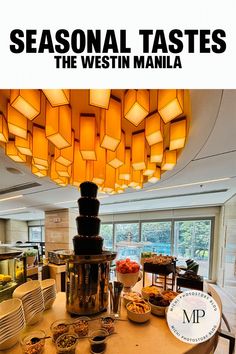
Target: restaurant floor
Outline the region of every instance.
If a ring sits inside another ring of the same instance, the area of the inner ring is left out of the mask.
[[[223,307],[223,312],[230,326],[232,333],[236,334],[236,303],[233,301],[231,299],[221,288],[215,285],[215,287],[219,295],[220,295]],[[228,342],[226,339],[220,338],[215,354],[228,354]],[[222,324],[222,328],[223,330],[227,330],[224,324]]]

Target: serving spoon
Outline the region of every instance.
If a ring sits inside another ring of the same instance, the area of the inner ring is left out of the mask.
[[[52,337],[50,336],[46,336],[44,337],[40,337],[42,338],[36,337],[32,337],[31,339],[31,343],[34,344],[38,343],[41,339],[42,340],[47,339]]]

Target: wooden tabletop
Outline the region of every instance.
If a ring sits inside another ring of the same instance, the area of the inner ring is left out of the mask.
[[[198,354],[209,354],[215,343],[215,338],[212,338],[210,341],[196,345],[186,344],[177,339],[170,331],[165,319],[152,315],[149,322],[142,324],[135,324],[127,319],[126,310],[123,304],[122,306],[121,317],[128,320],[125,321],[116,321],[115,326],[115,331],[118,332],[107,339],[107,345],[106,354],[181,354],[185,353]],[[71,319],[71,317],[66,311],[66,302],[65,293],[58,293],[52,308],[44,312],[43,320],[40,322],[26,328],[26,332],[42,329],[46,332],[46,335],[51,335],[50,328],[51,323],[58,319]],[[88,339],[80,339],[76,349],[76,354],[90,354],[90,347]],[[55,346],[50,338],[45,341],[45,349],[44,353],[48,353],[52,354],[56,353]],[[2,351],[1,353],[21,354],[21,349],[20,344],[16,344],[14,347],[6,351]],[[96,329],[100,328],[100,321],[90,321],[91,329]]]

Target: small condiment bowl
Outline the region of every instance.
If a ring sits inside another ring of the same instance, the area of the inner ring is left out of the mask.
[[[105,316],[107,317],[102,317],[101,320],[101,328],[108,331],[109,334],[114,332],[115,328],[114,322],[115,324],[115,318],[110,316]]]
[[[43,338],[47,335],[46,334],[43,330],[36,330],[38,331],[33,331],[23,335],[20,340],[20,341],[22,348],[22,352],[25,354],[32,354],[32,353],[36,354],[40,354],[43,352],[45,344],[45,339]],[[35,340],[38,339],[38,341]]]
[[[89,327],[89,321],[92,320],[88,317],[82,316],[77,318],[71,323],[72,325],[73,331],[80,337],[86,336],[88,335]]]
[[[60,319],[55,321],[51,324],[50,329],[52,333],[52,338],[54,342],[58,339],[57,338],[63,334],[68,333],[70,329],[70,322],[68,320],[64,319]]]
[[[93,354],[101,354],[105,352],[107,343],[107,336],[109,335],[108,331],[107,331],[103,329],[99,329],[101,330],[96,330],[91,332],[91,335],[90,333],[91,338],[89,338],[90,346],[90,352]]]
[[[75,352],[76,347],[78,343],[78,336],[74,334],[65,333],[57,338],[56,343],[56,347],[57,353],[64,354],[74,354]]]

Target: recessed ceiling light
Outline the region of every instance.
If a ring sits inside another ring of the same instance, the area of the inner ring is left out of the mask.
[[[74,203],[78,201],[76,200],[68,200],[70,201],[65,201],[54,203],[54,205],[57,205],[69,203]]]
[[[9,173],[14,174],[22,174],[23,176],[24,173],[18,169],[11,167],[6,167],[6,169]]]
[[[5,213],[14,211],[23,210],[27,208],[25,207],[21,207],[19,208],[10,209],[2,210],[1,209],[0,213]]]
[[[16,199],[23,197],[23,195],[16,195],[18,196],[14,196],[3,198],[0,199],[0,202],[11,200]]]
[[[200,185],[202,188],[202,185],[211,183],[223,181],[231,179],[229,178],[231,177],[226,177],[224,178],[216,179],[203,181],[190,183],[185,184],[173,185],[175,186],[159,187],[155,188],[146,190],[146,192],[150,192],[158,190],[164,190],[178,188],[186,187],[196,185]]]

